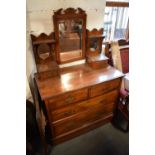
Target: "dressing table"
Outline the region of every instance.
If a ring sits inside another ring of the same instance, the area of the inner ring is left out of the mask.
[[[47,64],[52,62],[58,64],[49,69],[51,73],[56,72],[56,74],[49,74],[45,71],[38,71],[35,75],[35,86],[38,92],[39,100],[39,110],[43,112],[42,118],[45,119],[45,126],[42,126],[43,130],[48,128],[49,134],[48,133],[49,138],[53,144],[57,144],[70,139],[100,126],[107,122],[111,121],[115,113],[116,106],[123,73],[108,65],[108,58],[102,54],[100,50],[94,54],[91,53],[89,49],[90,47],[88,43],[86,29],[86,15],[85,11],[79,8],[77,9],[69,8],[65,10],[60,9],[54,13],[53,17],[55,36],[52,36],[54,40],[50,46],[54,46],[51,51],[53,58],[47,61],[45,60],[49,58],[42,59],[43,62],[39,65]],[[86,63],[62,68],[59,67],[60,64],[64,64],[69,62],[73,62],[82,59],[86,59]],[[44,42],[39,42],[40,44],[45,43],[48,38],[44,38]],[[98,40],[94,43],[101,44]],[[101,65],[96,66],[96,62]],[[91,49],[93,46],[91,42],[91,44]],[[99,38],[102,39],[101,35]],[[34,45],[33,39],[32,44]]]

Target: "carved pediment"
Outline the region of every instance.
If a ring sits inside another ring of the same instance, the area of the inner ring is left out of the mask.
[[[54,12],[54,15],[70,15],[77,14],[75,15],[81,14],[85,14],[85,11],[80,8],[74,9],[76,8],[72,8],[62,9],[62,8]]]

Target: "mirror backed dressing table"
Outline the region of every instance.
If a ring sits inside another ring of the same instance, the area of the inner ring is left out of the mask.
[[[42,119],[45,119],[46,125],[42,126],[42,127],[45,132],[45,127],[49,129],[48,136],[52,143],[57,144],[70,139],[102,125],[107,122],[111,121],[115,113],[116,106],[123,73],[108,65],[108,58],[98,51],[92,54],[89,50],[90,48],[90,44],[88,44],[88,39],[89,35],[86,34],[86,15],[85,11],[79,8],[77,9],[69,8],[65,10],[60,9],[54,13],[53,19],[54,23],[55,36],[53,36],[53,41],[49,44],[51,51],[53,58],[48,59],[45,55],[39,65],[47,64],[52,62],[56,64],[57,67],[54,67],[49,69],[51,73],[56,72],[56,74],[49,74],[45,71],[41,72],[38,69],[35,75],[35,85],[38,92],[40,102],[39,103],[39,110],[43,112]],[[82,59],[86,59],[86,63],[78,65],[68,67],[60,68],[58,64],[64,64],[68,62],[73,62],[76,60],[80,60]],[[43,40],[40,41],[39,44],[47,43],[48,37],[47,35],[43,42]],[[32,44],[34,48],[34,41],[32,38]],[[95,48],[100,50],[100,47]],[[95,40],[95,42],[102,43]],[[103,39],[101,36],[98,38]],[[39,52],[42,54],[45,52]],[[94,48],[93,44],[92,47]],[[34,54],[35,56],[35,49]]]

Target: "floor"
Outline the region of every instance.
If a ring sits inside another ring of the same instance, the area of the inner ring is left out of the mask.
[[[57,145],[51,149],[50,154],[51,155],[128,155],[129,153],[129,132],[125,133],[121,131],[116,128],[110,123],[103,125],[103,126],[89,132],[78,137],[58,145]]]

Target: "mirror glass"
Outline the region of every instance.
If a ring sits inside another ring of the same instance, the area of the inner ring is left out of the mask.
[[[90,48],[89,46],[90,50],[90,51],[95,52],[97,49],[98,51],[98,39],[96,38],[91,38],[90,41]]]
[[[37,49],[39,58],[41,58],[43,60],[47,59],[50,55],[50,47],[46,44],[40,44],[38,47],[38,51]]]
[[[68,19],[64,20],[60,20],[59,23],[59,37],[60,55],[60,59],[62,62],[74,59],[78,59],[78,58],[82,57],[82,29],[83,21],[80,19]]]

